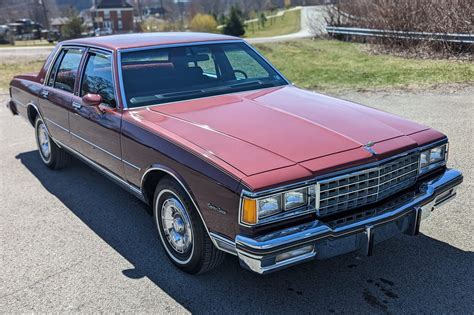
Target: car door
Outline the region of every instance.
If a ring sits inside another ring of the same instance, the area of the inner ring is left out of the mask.
[[[39,96],[39,102],[44,118],[52,137],[64,144],[70,145],[71,140],[69,132],[69,113],[72,109],[72,98],[80,64],[85,49],[76,47],[63,47],[57,54],[48,76]]]
[[[116,94],[113,71],[113,53],[97,49],[89,49],[86,53],[82,67],[81,76],[76,93],[72,97],[71,103],[73,107],[73,111],[69,115],[69,119],[71,138],[73,144],[73,148],[93,161],[98,164],[123,178],[123,168],[121,156],[121,143],[120,139],[121,119],[121,111],[117,107]],[[100,95],[102,100],[99,106],[90,106],[82,99],[85,94]]]

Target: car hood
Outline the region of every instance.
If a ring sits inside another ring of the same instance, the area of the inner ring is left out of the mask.
[[[298,164],[308,168],[308,161],[347,151],[356,150],[360,151],[362,156],[368,156],[367,151],[361,148],[368,143],[381,143],[388,140],[404,137],[412,144],[409,135],[429,128],[381,111],[346,101],[307,91],[291,86],[279,87],[203,98],[148,107],[146,117],[160,126],[202,148],[248,176],[271,170]]]

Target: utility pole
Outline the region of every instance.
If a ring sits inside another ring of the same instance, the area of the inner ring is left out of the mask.
[[[165,11],[164,7],[163,0],[159,1],[161,2],[162,16],[163,21],[165,18]]]
[[[178,0],[178,6],[180,14],[180,31],[183,31],[184,29],[184,2],[183,4],[182,0]]]
[[[46,28],[49,29],[49,20],[47,10],[45,3],[46,0],[39,0],[39,4],[41,4],[43,9],[44,16],[46,23]]]
[[[140,0],[136,0],[139,13],[139,19],[141,23],[143,20],[142,10]]]

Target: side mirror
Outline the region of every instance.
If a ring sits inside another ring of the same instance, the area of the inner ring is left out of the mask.
[[[100,105],[103,101],[101,96],[97,94],[87,94],[82,97],[82,99],[83,105],[88,106],[94,106],[96,107]]]

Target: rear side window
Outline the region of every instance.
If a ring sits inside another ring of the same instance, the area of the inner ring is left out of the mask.
[[[116,102],[114,92],[114,86],[112,76],[112,71],[111,54],[94,53],[89,54],[81,84],[81,96],[89,93],[92,94],[97,94],[101,95],[104,103],[115,108]]]
[[[78,70],[83,51],[82,49],[70,48],[72,49],[66,49],[61,53],[54,66],[49,79],[48,85],[68,92],[73,93]]]
[[[55,86],[54,85],[54,82],[56,75],[58,69],[64,55],[65,51],[64,50],[60,52],[57,59],[52,67],[49,78],[48,79],[47,85],[51,87]]]

